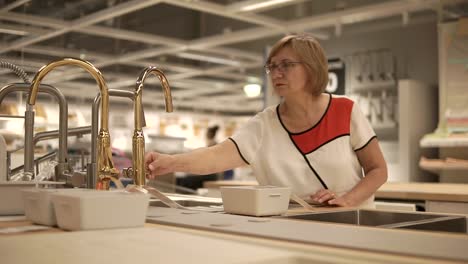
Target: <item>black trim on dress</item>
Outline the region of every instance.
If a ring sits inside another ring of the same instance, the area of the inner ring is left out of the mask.
[[[377,136],[375,135],[373,136],[361,147],[354,150],[355,152],[361,150],[367,146],[374,138],[377,138]]]
[[[320,124],[320,123],[328,112],[329,109],[332,101],[332,94],[329,94],[329,101],[326,109],[319,121],[310,128],[302,132],[297,133],[293,133],[288,130],[281,119],[279,112],[279,108],[280,104],[277,105],[276,109],[276,113],[279,121],[282,127],[284,128],[288,135],[291,141],[298,151],[303,157],[307,164],[321,184],[325,189],[328,189],[328,187],[324,181],[323,180],[310,163],[305,154],[302,154],[302,153],[292,138],[292,135],[297,135],[305,133],[311,130]]]
[[[249,165],[251,164],[245,159],[240,150],[237,143],[236,144],[235,140],[229,137],[228,139],[232,141],[234,144],[237,150],[240,155],[240,156],[245,163]]]
[[[284,124],[279,114],[279,108],[280,104],[278,104],[277,109],[277,115],[280,122],[283,127],[288,133],[288,134],[297,135],[303,134],[313,129],[319,125],[326,115],[327,114],[331,104],[333,97],[332,99],[332,94],[329,94],[329,101],[326,109],[320,119],[312,127],[305,130],[301,132],[296,132],[294,133],[289,131]]]
[[[348,136],[350,136],[350,134],[349,133],[345,134],[339,135],[331,139],[320,145],[311,151],[307,153],[303,154],[306,155],[310,154],[312,153],[320,148],[325,145],[341,137]]]
[[[297,150],[301,155],[303,157],[307,164],[321,184],[325,189],[329,189],[328,188],[326,184],[313,167],[310,163],[306,156],[307,155],[302,154],[302,153],[292,138],[292,133],[289,132],[283,124],[279,115],[279,104],[276,109],[277,116],[281,124],[287,133],[291,141]]]
[[[323,180],[316,171],[310,163],[306,156],[304,154],[303,156],[304,158],[309,167],[313,172],[324,188],[325,189],[329,189],[325,182]]]

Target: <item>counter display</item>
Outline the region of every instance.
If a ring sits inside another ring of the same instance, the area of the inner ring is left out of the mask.
[[[150,207],[147,221],[152,222],[156,219],[163,224],[147,223],[144,228],[119,229],[70,232],[66,232],[53,228],[47,230],[30,232],[22,235],[0,235],[0,252],[5,263],[102,263],[128,263],[136,261],[156,261],[160,263],[328,263],[455,263],[466,259],[466,236],[429,235],[424,232],[419,232],[386,230],[354,228],[333,224],[300,222],[281,219],[250,217],[213,213],[196,212],[167,208]],[[27,221],[19,220],[12,222],[0,222],[1,228],[28,225]],[[255,234],[247,234],[249,227],[257,230]],[[362,247],[363,243],[376,244],[368,248]],[[278,233],[282,233],[283,238],[275,237]],[[392,253],[394,249],[399,249],[398,254]],[[240,227],[244,228],[240,232],[234,231]],[[239,223],[230,225],[234,220]],[[301,241],[298,236],[305,238]],[[375,250],[381,246],[382,250]]]

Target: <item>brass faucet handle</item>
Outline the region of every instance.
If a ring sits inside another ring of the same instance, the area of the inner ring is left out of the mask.
[[[119,175],[109,174],[103,174],[98,176],[100,178],[99,179],[96,185],[96,189],[101,190],[109,190],[110,188],[110,184],[112,181],[115,185],[117,189],[123,189],[125,188],[118,176]]]
[[[109,172],[111,177],[119,178],[120,172],[117,168],[113,167],[115,168],[110,168],[110,172]]]
[[[96,185],[96,189],[99,190],[109,190],[110,186],[110,182],[111,178],[110,177],[102,176],[104,175],[99,175],[99,179]]]
[[[134,172],[132,167],[127,167],[129,168],[124,168],[122,171],[122,176],[126,178],[132,178],[132,180],[134,176]]]

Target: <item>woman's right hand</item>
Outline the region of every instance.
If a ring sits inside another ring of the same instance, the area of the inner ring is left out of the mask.
[[[174,157],[170,155],[158,153],[156,152],[148,152],[145,156],[145,164],[147,171],[147,177],[151,179],[153,179],[157,176],[166,174],[174,171],[173,169]]]

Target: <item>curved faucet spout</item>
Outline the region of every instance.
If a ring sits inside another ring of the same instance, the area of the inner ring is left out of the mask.
[[[162,71],[156,67],[150,66],[142,71],[136,83],[134,108],[135,126],[132,143],[133,149],[133,173],[135,184],[141,186],[145,184],[146,169],[144,163],[145,146],[142,128],[143,124],[142,96],[142,92],[146,78],[151,74],[153,74],[158,77],[163,88],[165,101],[166,112],[172,112],[173,110],[171,91],[167,79]]]
[[[89,62],[80,59],[72,58],[66,58],[54,61],[42,67],[36,74],[31,84],[31,88],[28,99],[28,105],[35,105],[39,85],[45,76],[55,68],[66,65],[73,65],[81,67],[93,76],[97,83],[100,90],[102,103],[101,106],[101,122],[100,131],[98,137],[98,171],[97,188],[102,189],[108,189],[111,177],[116,177],[119,172],[114,166],[112,159],[111,143],[108,125],[109,113],[109,101],[108,88],[101,72]]]
[[[171,91],[169,84],[165,75],[161,70],[154,66],[149,66],[142,72],[137,80],[136,84],[135,95],[134,113],[135,121],[135,129],[141,130],[143,126],[142,92],[146,78],[151,74],[153,74],[158,77],[162,86],[164,92],[165,104],[165,108],[166,112],[172,112],[173,110]]]
[[[82,68],[92,75],[96,81],[99,87],[102,99],[102,103],[101,114],[105,115],[101,120],[101,128],[108,130],[108,89],[102,74],[95,66],[88,62],[80,59],[72,58],[64,58],[59,60],[53,61],[48,64],[43,66],[39,70],[36,74],[31,84],[31,88],[30,93],[28,99],[28,104],[35,105],[36,100],[39,86],[43,78],[50,72],[54,69],[61,66],[68,65],[74,65],[78,66]]]

